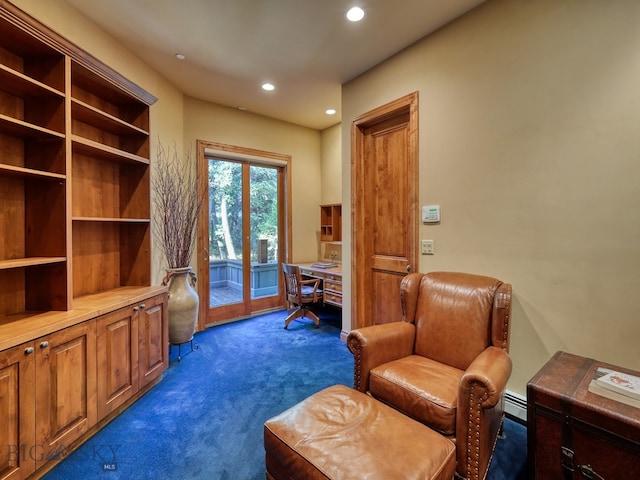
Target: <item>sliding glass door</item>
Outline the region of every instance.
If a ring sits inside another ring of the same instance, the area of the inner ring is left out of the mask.
[[[280,288],[280,243],[284,217],[282,204],[284,179],[284,170],[282,166],[265,164],[236,159],[208,157],[208,224],[209,242],[208,251],[209,273],[209,324],[248,315],[254,312],[276,307],[281,304]]]

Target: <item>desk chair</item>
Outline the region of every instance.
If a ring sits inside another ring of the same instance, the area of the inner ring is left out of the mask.
[[[288,310],[295,309],[293,312],[290,312],[286,319],[284,328],[287,329],[289,324],[295,319],[301,317],[306,317],[311,318],[314,322],[315,328],[319,328],[319,317],[309,309],[310,306],[317,303],[322,300],[323,294],[320,279],[303,279],[298,265],[282,264],[282,266],[284,276],[285,292]]]

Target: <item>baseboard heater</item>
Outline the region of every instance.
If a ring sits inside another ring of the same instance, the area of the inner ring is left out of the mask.
[[[507,390],[505,394],[505,413],[526,424],[527,416],[527,406],[526,397],[511,391]]]

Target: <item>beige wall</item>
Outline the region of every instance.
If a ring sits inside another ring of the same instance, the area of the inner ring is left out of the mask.
[[[321,160],[322,164],[321,181],[321,204],[333,204],[342,202],[342,191],[341,174],[342,164],[341,139],[342,130],[341,123],[321,131]]]
[[[640,337],[640,32],[640,3],[635,0],[489,0],[486,4],[343,87],[342,117],[347,120],[412,91],[419,91],[419,132],[420,204],[440,204],[442,209],[442,224],[420,227],[421,238],[435,239],[435,256],[421,256],[420,271],[447,270],[474,272],[494,276],[512,283],[514,293],[511,350],[515,366],[509,388],[524,395],[526,383],[555,351],[564,350],[640,370],[640,357],[637,344]],[[350,202],[349,142],[350,122],[343,125],[343,202]],[[350,262],[351,253],[344,251],[345,263]]]
[[[319,207],[321,196],[321,181],[320,132],[315,130],[279,121],[231,108],[216,105],[189,97],[185,97],[184,120],[184,141],[195,153],[195,143],[197,139],[251,148],[291,156],[292,194],[292,230],[293,244],[291,261],[298,262],[316,259],[319,236]]]

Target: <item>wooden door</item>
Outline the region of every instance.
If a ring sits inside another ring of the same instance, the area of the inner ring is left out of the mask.
[[[42,455],[37,458],[37,469],[49,460],[57,460],[68,454],[69,445],[96,424],[96,343],[95,321],[91,320],[38,339],[35,343],[36,355],[36,443],[41,449]]]
[[[0,353],[0,443],[2,450],[0,457],[0,477],[4,480],[24,479],[35,470],[35,460],[41,454],[35,442],[35,382],[33,342],[21,345]]]
[[[156,380],[168,366],[169,362],[168,342],[168,314],[165,295],[160,295],[151,298],[139,305],[138,359],[139,377],[139,388],[141,389]]]
[[[358,117],[352,123],[352,163],[351,167],[352,187],[353,220],[352,247],[354,284],[352,306],[352,328],[401,320],[402,316],[399,289],[402,278],[408,273],[416,269],[418,214],[417,210],[418,178],[417,146],[418,140],[418,93],[413,93]]]
[[[97,398],[98,420],[103,418],[125,402],[137,392],[138,386],[137,352],[138,330],[137,316],[132,307],[127,307],[100,317],[96,320],[97,338]]]

